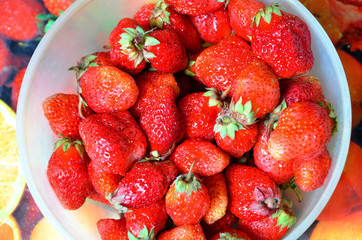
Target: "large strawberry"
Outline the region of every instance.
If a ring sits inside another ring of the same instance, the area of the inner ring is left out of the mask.
[[[107,113],[95,114],[83,120],[79,125],[79,131],[87,152],[92,160],[97,162],[97,165],[102,167],[104,170],[114,174],[124,175],[130,169],[134,162],[142,159],[145,154],[147,145],[146,138],[144,134],[137,123],[128,111],[121,111],[114,113]]]
[[[279,10],[279,6],[278,2],[273,2],[270,6],[260,10],[255,16],[253,23],[253,30],[251,44],[254,54],[258,57],[267,62],[278,76],[282,78],[287,78],[303,74],[309,71],[313,67],[314,59],[311,47],[311,36],[307,25],[298,17],[289,13]]]
[[[229,210],[240,219],[251,221],[256,221],[266,217],[272,214],[280,208],[281,202],[281,191],[270,177],[260,169],[235,163],[230,165],[225,172],[225,176],[227,184],[229,197]]]
[[[67,9],[75,0],[44,0],[43,2],[45,6],[50,13],[55,15],[59,15]]]
[[[78,139],[80,139],[78,128],[79,125],[82,120],[82,118],[79,113],[79,97],[75,94],[69,94],[57,93],[45,99],[42,104],[43,111],[44,115],[48,121],[50,127],[55,135],[63,134],[62,135]],[[86,117],[91,115],[92,111],[88,107],[82,111],[83,116]]]
[[[166,0],[166,2],[172,4],[172,5],[174,9],[182,14],[193,15],[195,16],[200,15],[206,14],[214,11],[220,8],[224,5],[224,1],[220,0],[221,1],[213,0]]]
[[[93,188],[88,176],[87,166],[90,160],[84,150],[82,143],[78,140],[74,140],[68,137],[57,140],[55,146],[55,150],[49,159],[47,170],[47,176],[50,184],[63,207],[66,209],[72,210],[77,209],[83,205],[88,195],[92,192]]]
[[[315,103],[309,102],[299,102],[294,104],[282,111],[280,118],[279,116],[278,124],[273,132],[271,133],[268,144],[268,150],[272,157],[277,160],[287,160],[319,155],[325,148],[330,139],[333,125],[332,119],[330,118],[326,109]]]
[[[178,227],[174,227],[173,229],[166,231],[163,232],[159,235],[158,240],[181,240],[179,239],[186,240],[206,240],[203,229],[202,228],[200,224],[195,224],[197,225],[188,224],[190,225],[183,225]]]
[[[126,226],[126,222],[125,218],[116,219],[106,218],[98,220],[97,224],[97,228],[99,233],[102,240],[112,240],[117,239],[124,240],[128,239],[128,232]]]
[[[221,231],[213,236],[210,240],[215,240],[228,239],[233,240],[231,239],[240,240],[251,240],[251,239],[247,234],[240,230],[236,229],[229,228]]]

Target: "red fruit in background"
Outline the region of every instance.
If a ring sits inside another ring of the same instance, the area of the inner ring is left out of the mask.
[[[173,229],[166,231],[163,232],[159,235],[158,240],[181,240],[179,239],[186,240],[206,240],[203,230],[200,224],[195,224],[197,225],[183,225],[178,227],[174,227]]]
[[[196,28],[199,33],[201,38],[206,42],[213,44],[217,44],[220,41],[232,35],[232,30],[230,25],[229,16],[227,10],[223,8],[220,8],[215,11],[204,15],[190,16],[191,21]]]
[[[13,40],[19,41],[23,41],[30,40],[34,38],[39,35],[36,16],[44,12],[42,4],[35,0],[2,0],[0,10],[0,22],[2,23],[0,26],[0,35]]]
[[[314,63],[314,59],[311,47],[311,36],[307,25],[298,17],[289,13],[279,10],[277,2],[274,2],[264,10],[261,10],[265,13],[259,12],[255,15],[253,26],[253,31],[251,43],[253,53],[258,57],[268,63],[276,74],[282,78],[288,78],[304,74],[312,69]]]
[[[51,96],[44,100],[42,104],[43,110],[44,115],[48,121],[50,127],[55,135],[63,134],[64,136],[71,137],[76,139],[80,139],[80,137],[78,129],[79,125],[82,120],[81,116],[79,114],[79,99],[78,95],[74,94],[68,94],[58,93]],[[85,117],[90,116],[93,112],[87,107],[86,110],[82,112]]]
[[[329,154],[327,149],[324,150],[319,156],[299,158],[294,160],[293,171],[296,183],[303,191],[311,191],[321,187],[324,183],[329,171],[331,163],[331,158]]]
[[[265,8],[265,4],[259,1],[255,0],[230,0],[227,6],[228,13],[230,17],[230,23],[233,31],[237,35],[249,42],[251,41],[252,33],[252,25],[253,19],[255,15],[260,9]]]
[[[354,142],[351,141],[349,150],[345,165],[343,170],[347,177],[351,183],[355,192],[356,192],[358,196],[362,201],[362,187],[360,183],[360,170],[362,166],[361,155],[362,157],[362,149],[359,145]]]
[[[236,223],[237,219],[234,214],[232,214],[228,209],[225,214],[222,218],[218,220],[214,223],[209,225],[202,221],[201,224],[205,234],[208,238],[212,236],[222,230],[232,228],[232,226]]]
[[[92,192],[93,188],[88,175],[88,164],[90,160],[84,150],[83,146],[79,140],[73,140],[70,138],[63,138],[58,140],[55,146],[55,150],[50,158],[47,169],[47,175],[49,182],[60,202],[65,209],[73,210],[77,209],[83,205],[88,195]]]
[[[273,132],[271,133],[268,144],[268,148],[269,152],[273,158],[280,161],[301,158],[308,156],[315,156],[321,153],[325,148],[331,137],[332,125],[332,121],[328,114],[326,109],[314,103],[308,102],[293,103],[290,107],[283,110],[278,120],[278,124]]]
[[[19,96],[20,91],[23,80],[26,70],[26,68],[20,70],[17,74],[13,81],[12,86],[11,101],[11,105],[14,110],[16,110]]]
[[[204,140],[192,139],[188,139],[178,145],[173,153],[169,159],[173,161],[178,169],[181,173],[185,173],[189,172],[191,166],[195,159],[196,159],[195,165],[193,171],[194,174],[202,176],[211,176],[221,172],[228,166],[230,158],[229,156],[216,146],[214,144]]]
[[[114,174],[119,174],[124,176],[134,163],[139,160],[142,159],[145,154],[147,145],[146,138],[144,134],[137,123],[128,111],[121,111],[113,113],[107,113],[95,114],[83,120],[79,126],[79,131],[87,152],[91,159],[96,162],[98,166],[101,166],[104,170]]]
[[[194,15],[194,16],[206,14],[215,11],[215,10],[220,8],[225,4],[224,1],[210,0],[166,0],[165,2],[172,4],[173,8],[178,12],[182,14],[190,15]]]
[[[264,218],[274,213],[280,208],[281,202],[281,191],[265,172],[257,168],[238,164],[232,164],[225,170],[225,175],[229,197],[229,205],[228,207],[232,213],[240,219],[251,221],[256,221]]]
[[[204,92],[197,93],[192,93],[186,96],[180,100],[178,104],[178,108],[183,119],[185,123],[186,132],[184,138],[197,138],[209,141],[212,141],[214,138],[214,132],[213,130],[216,120],[218,113],[222,110],[217,106],[209,106],[210,97],[204,95]]]
[[[8,77],[10,70],[11,63],[12,59],[11,54],[7,46],[3,40],[4,39],[0,38],[0,86],[2,86],[6,81]]]
[[[210,240],[228,239],[238,239],[251,240],[251,239],[247,234],[240,230],[236,229],[229,228],[231,229],[226,229],[220,232],[213,236]]]
[[[133,18],[135,20],[141,25],[143,29],[147,30],[151,29],[150,22],[150,16],[154,9],[156,4],[154,3],[149,3],[144,5],[140,8],[138,10],[134,15]]]
[[[126,239],[128,239],[128,232],[126,228],[126,222],[125,218],[122,218],[118,219],[102,219],[98,220],[97,224],[97,228],[102,240]]]
[[[75,0],[43,0],[43,2],[45,6],[50,13],[55,15],[59,15],[67,9]]]
[[[88,106],[96,112],[109,112],[129,109],[129,108],[133,106],[138,98],[139,90],[132,76],[117,68],[112,66],[100,66],[98,67],[91,67],[82,75],[80,81],[81,95],[87,102]]]

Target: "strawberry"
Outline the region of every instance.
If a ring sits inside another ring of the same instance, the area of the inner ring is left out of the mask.
[[[196,28],[199,33],[201,38],[206,42],[213,44],[215,44],[228,37],[232,35],[232,31],[227,10],[223,8],[219,8],[213,12],[207,14],[194,16],[190,16],[191,21]]]
[[[272,214],[280,208],[281,200],[281,191],[265,172],[260,169],[235,163],[230,165],[225,171],[225,175],[229,197],[229,208],[232,213],[240,219],[244,219],[250,221],[257,221]]]
[[[121,111],[114,113],[107,113],[95,114],[83,120],[79,125],[79,131],[87,152],[91,159],[97,163],[97,165],[102,167],[104,171],[124,176],[134,163],[144,157],[147,145],[146,138],[144,134],[137,123],[128,111]]]
[[[161,233],[158,238],[158,240],[181,240],[179,239],[186,240],[206,240],[203,230],[199,223],[195,225],[183,225]]]
[[[93,188],[88,176],[87,166],[90,160],[84,150],[82,143],[78,140],[74,140],[68,137],[65,137],[58,140],[55,145],[55,150],[50,158],[47,169],[47,175],[49,182],[60,202],[65,209],[73,210],[77,209],[83,205],[88,195],[92,192]]]
[[[186,130],[185,134],[185,138],[197,138],[209,141],[212,141],[214,138],[214,134],[213,130],[217,116],[221,109],[217,105],[213,106],[210,106],[209,103],[213,98],[209,96],[205,96],[205,93],[199,92],[197,93],[192,93],[186,96],[180,100],[177,106],[184,121]]]
[[[15,77],[12,84],[11,99],[11,107],[15,110],[16,110],[19,96],[20,91],[23,80],[26,70],[26,68],[25,68],[21,70],[20,70]]]
[[[296,183],[303,191],[311,191],[321,187],[324,183],[329,171],[331,163],[331,158],[329,154],[327,149],[324,150],[319,156],[315,157],[311,157],[299,158],[294,161],[293,167],[293,171]]]
[[[127,240],[128,238],[128,232],[126,226],[126,222],[125,218],[116,219],[112,219],[108,218],[106,219],[102,219],[98,220],[97,224],[97,228],[99,233],[102,240],[115,240],[113,239]]]
[[[147,229],[148,233],[152,233],[155,236],[165,225],[167,221],[168,217],[166,210],[165,201],[166,200],[162,199],[158,201],[151,204],[147,206],[136,209],[129,209],[124,215],[126,219],[126,226],[128,231],[134,236],[140,238],[140,234]]]
[[[279,10],[279,5],[277,2],[273,2],[270,6],[260,10],[255,16],[253,22],[253,30],[251,44],[253,52],[256,56],[268,63],[276,74],[282,78],[288,78],[306,73],[313,67],[314,61],[313,54],[311,48],[311,36],[307,25],[298,17],[289,13]]]
[[[280,118],[279,116],[278,124],[273,132],[271,133],[268,144],[268,150],[272,157],[277,160],[282,161],[293,159],[307,157],[305,156],[319,155],[325,148],[331,137],[331,133],[333,124],[331,119],[328,115],[327,110],[317,104],[309,102],[299,102],[294,104],[282,111]]]
[[[237,36],[232,36],[221,41],[216,45],[204,49],[196,59],[195,68],[196,79],[209,88],[215,88],[219,91],[225,91],[232,86],[233,79],[236,77],[240,70],[247,66],[254,56],[249,45],[241,38]]]
[[[254,221],[250,221],[241,219],[239,220],[237,228],[245,232],[249,236],[253,239],[258,240],[279,240],[282,238],[295,222],[296,220],[291,204],[283,199],[281,208],[275,213],[271,215],[260,220]]]
[[[162,161],[154,161],[153,164],[154,167],[165,175],[167,180],[168,186],[178,175],[178,171],[174,163],[170,160],[164,160]]]
[[[154,9],[156,5],[155,3],[148,3],[139,8],[138,11],[133,15],[133,19],[137,21],[143,29],[148,30],[152,29],[151,28],[150,21],[150,16]]]
[[[227,209],[228,201],[227,190],[225,180],[223,173],[217,173],[217,174],[203,178],[203,184],[207,187],[210,198],[210,206],[205,215],[203,218],[203,221],[210,225],[211,224],[222,218],[225,214]]]
[[[200,51],[202,47],[202,41],[198,32],[188,17],[177,12],[170,7],[170,5],[160,0],[156,4],[154,9],[149,18],[150,20],[151,27],[156,27],[160,29],[167,29],[174,30],[179,36],[181,40],[187,51],[194,52]]]
[[[211,176],[221,172],[227,167],[229,163],[230,157],[220,149],[212,143],[204,140],[192,139],[188,139],[178,145],[173,153],[169,159],[173,161],[178,169],[181,173],[185,173],[189,172],[191,166],[194,160],[196,160],[193,172],[197,175],[204,176]]]
[[[109,112],[129,109],[134,105],[138,97],[139,89],[132,76],[121,70],[113,66],[100,66],[98,67],[92,67],[85,71],[80,80],[80,88],[79,92],[86,101],[89,107],[96,112]]]
[[[209,208],[210,204],[210,199],[207,188],[201,182],[197,177],[193,175],[192,170],[195,162],[194,160],[193,167],[192,165],[188,174],[179,175],[169,188],[166,194],[165,200],[166,204],[166,210],[168,214],[176,225],[178,226],[190,224],[198,224],[204,216]]]
[[[2,23],[0,26],[0,35],[4,36],[13,40],[20,41],[24,41],[33,39],[39,35],[36,16],[44,12],[42,4],[35,0],[2,0],[0,10],[0,22]]]
[[[60,134],[77,139],[80,139],[78,128],[82,118],[79,113],[79,97],[75,94],[69,94],[57,93],[43,100],[42,106],[44,115],[48,121],[50,127],[55,135],[59,135]],[[91,115],[92,111],[88,108],[83,112],[83,116],[87,117]]]
[[[114,191],[117,187],[122,178],[122,176],[117,174],[114,174],[104,171],[102,167],[97,166],[97,162],[93,161],[92,160],[89,164],[88,169],[88,174],[91,182],[95,191],[99,193],[103,196],[105,197],[107,196]]]
[[[106,205],[111,206],[112,206],[109,201],[105,196],[99,193],[93,189],[93,191],[88,195],[88,199],[90,199],[94,201],[99,202]]]
[[[139,208],[147,206],[162,199],[167,190],[168,184],[166,176],[155,167],[153,165],[151,162],[138,162],[129,170],[119,184],[115,192],[110,196],[110,200],[113,205],[117,210],[122,211],[126,208]]]
[[[12,59],[11,53],[10,53],[9,49],[2,38],[0,38],[0,79],[0,85],[2,86],[6,81],[10,72],[11,63]]]
[[[173,8],[178,12],[182,14],[191,15],[195,16],[210,13],[220,8],[224,5],[224,1],[210,0],[166,0],[167,3],[172,4]]]
[[[230,17],[230,22],[232,29],[236,35],[240,36],[246,41],[250,42],[252,37],[252,29],[253,31],[252,25],[253,19],[256,13],[261,9],[265,8],[265,4],[259,1],[255,0],[230,0],[227,6],[228,13]]]
[[[67,9],[75,0],[44,0],[43,2],[45,6],[50,13],[55,15],[59,15]]]
[[[225,229],[233,228],[231,227],[236,223],[237,219],[234,214],[232,214],[228,209],[223,217],[212,224],[206,224],[203,220],[201,223],[202,227],[204,230],[206,237],[208,238],[221,231]]]
[[[251,240],[251,239],[247,234],[240,230],[236,229],[228,228],[230,229],[226,229],[214,235],[210,240],[214,240],[229,239],[234,239],[239,240],[237,239],[247,240]]]

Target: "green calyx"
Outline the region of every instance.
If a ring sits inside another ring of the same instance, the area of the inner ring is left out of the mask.
[[[47,33],[51,26],[52,26],[59,16],[57,15],[45,13],[46,14],[43,13],[36,15],[37,22],[37,26],[41,36],[42,36],[46,33]]]
[[[272,13],[276,14],[277,15],[282,16],[282,14],[279,8],[279,7],[284,8],[284,7],[280,5],[278,1],[274,1],[276,2],[273,2],[268,6],[264,9],[259,9],[259,10],[255,15],[253,19],[252,25],[253,27],[255,23],[257,28],[258,27],[260,23],[261,18],[262,18],[269,24],[271,21],[272,17]]]
[[[199,189],[201,189],[202,186],[199,180],[192,172],[196,162],[196,159],[195,159],[192,164],[188,173],[187,174],[183,174],[178,176],[175,181],[175,193],[179,192],[181,193],[185,192],[189,198],[192,194],[193,193],[197,193]]]
[[[218,240],[246,240],[243,238],[239,238],[236,233],[232,233],[232,234],[228,232],[223,232],[225,233],[220,233],[219,236]]]
[[[255,123],[256,119],[255,115],[259,109],[252,111],[252,105],[251,101],[247,101],[243,106],[242,97],[240,97],[238,101],[235,103],[231,101],[229,109],[233,118],[238,122],[244,126],[247,126],[252,124]]]
[[[272,112],[268,114],[267,119],[264,123],[266,125],[267,129],[267,136],[269,137],[272,131],[273,130],[275,129],[278,123],[278,120],[280,116],[282,111],[287,108],[287,105],[284,98],[281,103],[276,107],[275,108]]]
[[[110,193],[108,193],[105,197],[109,202],[116,211],[121,214],[132,211],[122,205],[121,205],[124,199],[125,195],[117,195],[118,190],[117,188],[114,192]]]
[[[282,206],[277,212],[273,213],[271,217],[273,218],[277,218],[277,222],[276,226],[280,226],[281,229],[285,227],[291,228],[295,223],[296,222],[296,218],[293,212],[292,206],[292,202],[289,202],[283,198],[282,201]]]
[[[99,65],[93,61],[98,57],[95,55],[90,54],[83,57],[78,61],[76,66],[71,67],[67,70],[72,70],[76,71],[76,78],[79,79],[80,79],[83,74],[91,67],[98,67]]]
[[[219,94],[218,90],[215,88],[207,88],[205,89],[209,91],[206,91],[202,96],[209,97],[209,101],[208,106],[213,107],[213,106],[217,106],[218,108],[222,108],[224,104],[224,98],[225,98],[224,94]]]
[[[188,68],[192,67],[196,62],[197,61],[189,61],[187,67],[184,71],[185,74],[192,77],[196,76],[197,75]]]
[[[146,226],[139,232],[139,233],[137,237],[135,236],[130,232],[128,232],[128,239],[131,240],[153,240],[155,236],[154,235],[154,228],[153,226],[149,232]]]
[[[151,28],[156,27],[160,29],[163,29],[163,24],[166,23],[171,25],[170,19],[170,15],[169,11],[167,11],[169,4],[166,3],[162,1],[158,1],[155,6],[155,7],[152,12],[149,19],[150,21]]]
[[[65,152],[72,146],[74,146],[78,152],[82,159],[83,159],[85,151],[82,141],[69,137],[65,137],[62,133],[57,136],[61,138],[60,139],[56,141],[55,145],[54,146],[54,152],[57,148],[58,149],[61,145],[64,152]]]
[[[280,189],[284,191],[290,188],[291,189],[292,189],[297,196],[299,202],[303,201],[302,200],[302,196],[298,189],[297,190],[297,186],[295,178],[293,177],[289,182],[279,185]]]
[[[235,132],[241,129],[244,129],[244,126],[233,118],[233,117],[227,107],[224,107],[222,111],[219,114],[216,120],[216,124],[214,126],[214,132],[216,133],[220,132],[220,137],[225,138],[227,134],[233,141],[235,138]]]
[[[332,120],[333,121],[333,125],[331,133],[332,137],[337,131],[338,133],[338,123],[339,119],[338,118],[335,114],[335,111],[331,104],[325,100],[325,103],[324,103],[321,101],[318,102],[318,106],[319,105],[324,108],[328,110],[329,110],[329,116]]]

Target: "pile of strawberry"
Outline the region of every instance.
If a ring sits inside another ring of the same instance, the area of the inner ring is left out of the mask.
[[[110,51],[97,52],[84,57],[71,69],[76,71],[78,89],[76,94],[57,93],[43,101],[44,113],[54,133],[60,137],[49,162],[47,173],[51,186],[65,209],[78,209],[89,198],[111,205],[120,213],[120,219],[100,219],[97,227],[102,239],[171,239],[281,239],[296,220],[291,203],[282,197],[282,191],[288,187],[311,191],[322,186],[327,176],[331,162],[327,146],[336,127],[336,119],[329,103],[324,99],[320,82],[316,77],[308,74],[314,63],[311,47],[311,37],[307,25],[298,17],[281,10],[277,1],[268,6],[255,0],[231,0],[226,3],[218,0],[167,0],[143,5],[132,18],[122,18],[109,36]]]

